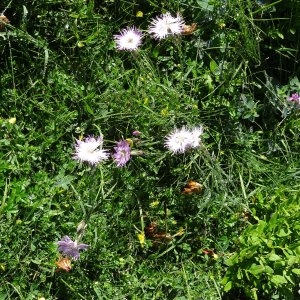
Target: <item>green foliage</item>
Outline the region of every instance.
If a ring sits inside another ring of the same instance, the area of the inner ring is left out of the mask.
[[[145,1],[105,0],[101,1],[69,0],[25,1],[15,0],[2,3],[1,11],[11,21],[0,30],[0,170],[0,189],[2,196],[0,203],[0,299],[94,299],[220,299],[224,297],[221,282],[227,268],[223,282],[232,299],[238,298],[235,288],[244,287],[249,298],[278,296],[296,300],[299,269],[298,213],[296,191],[299,180],[299,107],[286,100],[294,93],[299,92],[299,0],[273,1],[219,1],[215,0]],[[117,140],[130,138],[132,150],[142,155],[133,156],[125,168],[117,168],[111,159],[95,167],[72,160],[75,140],[98,134],[104,135],[104,147],[112,152]],[[146,32],[150,19],[168,11],[181,14],[187,24],[197,23],[197,27],[193,34],[159,41],[151,39]],[[82,241],[90,246],[73,265],[70,273],[57,272],[55,263],[59,258],[56,242],[66,234],[75,239],[77,225],[83,219],[88,225]],[[171,155],[164,146],[164,138],[175,128],[201,125],[205,128],[201,137],[202,147],[181,155]],[[144,31],[143,44],[137,52],[117,51],[112,37],[122,28],[134,25]],[[187,195],[180,192],[190,179],[203,184],[201,193]],[[147,229],[154,223],[161,238],[147,236]],[[135,129],[142,133],[137,138],[131,134]]]
[[[238,239],[238,251],[228,258],[226,262],[228,268],[222,283],[224,284],[226,293],[235,287],[242,287],[246,294],[251,299],[259,299],[268,297],[270,299],[295,299],[298,292],[298,288],[300,269],[300,248],[299,231],[300,227],[299,218],[300,214],[299,209],[299,194],[291,194],[284,198],[278,198],[280,204],[269,217],[262,220],[258,220],[257,224],[249,225]]]

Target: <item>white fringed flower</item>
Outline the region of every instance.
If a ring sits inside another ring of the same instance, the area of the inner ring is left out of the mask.
[[[177,17],[172,17],[172,15],[168,12],[166,13],[161,15],[152,20],[148,28],[148,30],[149,34],[153,35],[154,38],[159,39],[163,39],[169,36],[179,34],[183,31],[184,22],[180,15],[178,14],[177,13]]]
[[[200,147],[200,141],[201,143],[200,137],[203,133],[203,127],[201,126],[199,127],[197,127],[193,128],[191,132],[192,136],[192,141],[191,146],[192,148],[196,148]]]
[[[75,148],[76,150],[73,158],[81,162],[87,162],[93,165],[95,165],[104,160],[108,159],[109,155],[106,150],[102,149],[103,141],[102,135],[96,138],[90,136],[86,138],[85,137],[84,141],[78,140],[76,140]]]
[[[173,154],[182,153],[183,153],[192,148],[196,148],[200,147],[200,136],[202,135],[203,131],[203,129],[201,125],[200,127],[196,127],[191,130],[187,129],[184,126],[180,129],[176,129],[168,135],[166,136],[165,141],[165,147],[169,149]]]
[[[136,51],[142,43],[142,32],[135,27],[134,26],[132,27],[128,27],[124,29],[122,29],[118,35],[114,35],[114,41],[115,39],[117,49],[119,50]]]
[[[192,136],[191,132],[184,127],[180,129],[176,129],[167,136],[165,141],[165,145],[169,150],[175,154],[178,153],[184,153],[186,150],[190,145],[192,141]]]

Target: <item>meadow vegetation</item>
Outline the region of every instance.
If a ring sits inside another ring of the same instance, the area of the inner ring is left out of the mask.
[[[0,32],[0,170],[0,188],[2,196],[0,204],[0,299],[204,299],[273,299],[288,300],[299,299],[300,267],[300,212],[299,208],[300,166],[300,63],[300,0],[255,1],[251,0],[168,0],[164,1],[88,0],[1,1]],[[146,32],[152,19],[168,12],[173,16],[180,15],[185,24],[197,26],[188,35],[176,34],[158,40]],[[99,163],[92,164],[78,159],[75,151],[86,139],[103,136],[103,147],[110,156]],[[199,145],[190,146],[184,153],[171,153],[165,139],[181,128],[198,128]],[[126,26],[134,26],[143,33],[142,43],[136,51],[119,50],[114,37]],[[56,244],[66,236],[83,245],[79,259],[72,259]],[[119,166],[114,155],[119,141],[124,141],[132,155],[127,162]]]

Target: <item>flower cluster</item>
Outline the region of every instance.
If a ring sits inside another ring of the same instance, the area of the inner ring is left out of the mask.
[[[86,162],[92,165],[96,165],[106,160],[111,156],[116,164],[118,168],[125,166],[127,162],[131,159],[131,146],[127,140],[122,140],[118,142],[116,147],[114,147],[115,152],[111,155],[109,153],[107,149],[102,149],[103,143],[103,137],[101,136],[97,137],[89,136],[83,140],[76,140],[75,149],[75,153],[73,157],[76,160],[80,162]],[[132,135],[138,135],[141,133],[138,131],[134,131]]]
[[[147,31],[150,35],[152,37],[159,40],[167,38],[167,37],[182,34],[184,29],[185,24],[182,18],[178,13],[176,17],[174,17],[168,12],[152,19],[149,26]],[[143,35],[141,31],[134,26],[120,30],[120,34],[114,35],[114,40],[116,43],[116,49],[121,50],[133,51],[137,50],[142,43]]]
[[[130,160],[133,155],[143,155],[144,151],[132,150],[133,141],[130,139],[125,140],[125,139],[118,141],[116,146],[114,148],[114,153],[110,155],[108,150],[102,148],[103,144],[103,137],[101,136],[97,137],[89,136],[83,140],[76,140],[74,158],[80,162],[86,162],[92,165],[96,165],[106,160],[111,156],[117,167],[124,167]],[[201,145],[201,141],[200,137],[204,131],[202,125],[191,129],[184,127],[180,129],[176,129],[166,136],[164,145],[174,154],[183,153],[192,148],[199,148]],[[138,136],[142,133],[136,130],[132,132],[133,136]],[[139,140],[136,137],[135,140]]]
[[[300,94],[298,93],[293,93],[288,99],[288,101],[293,102],[299,105],[300,105]]]
[[[182,153],[183,153],[192,148],[199,148],[201,144],[200,136],[201,136],[203,132],[203,128],[204,127],[200,126],[192,129],[188,129],[185,127],[180,128],[182,129],[176,129],[168,135],[166,136],[165,141],[165,147],[169,149],[173,154]]]
[[[114,153],[110,155],[109,150],[103,148],[103,135],[97,137],[89,136],[83,139],[76,139],[75,148],[74,159],[80,162],[86,162],[92,165],[96,165],[101,162],[108,160],[111,155],[117,167],[124,167],[130,160],[133,155],[143,155],[144,151],[132,151],[133,140],[140,141],[139,137],[142,133],[138,130],[132,131],[133,139],[121,140],[117,142],[114,148]],[[63,270],[67,272],[72,270],[71,260],[77,261],[80,257],[80,251],[89,249],[89,245],[80,242],[86,228],[86,224],[83,220],[77,227],[77,237],[74,241],[67,235],[63,236],[61,240],[56,243],[59,251],[63,255],[56,263],[58,270]],[[184,153],[188,150],[194,148],[199,148],[201,145],[201,136],[203,132],[203,127],[199,126],[191,129],[184,127],[174,130],[166,136],[164,144],[173,154]],[[153,34],[154,38],[161,39],[170,35],[179,34],[184,23],[178,15],[175,19],[168,13],[153,20],[149,28],[149,33]],[[118,50],[126,50],[133,51],[140,47],[142,35],[140,31],[134,27],[122,30],[120,35],[115,35]],[[295,100],[295,94],[292,99]]]

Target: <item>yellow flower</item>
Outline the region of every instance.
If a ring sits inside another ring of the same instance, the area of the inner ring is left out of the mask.
[[[3,263],[1,263],[0,266],[0,270],[5,271],[6,269],[6,265]]]
[[[226,24],[223,22],[218,24],[221,30],[222,29],[226,27]]]
[[[150,203],[150,207],[152,207],[153,208],[158,206],[160,202],[157,200],[154,201]]]
[[[145,242],[145,233],[143,232],[139,233],[138,232],[137,236],[140,243],[142,247],[144,246]]]
[[[161,110],[161,115],[164,116],[168,116],[169,115],[168,108],[168,107],[165,108]]]
[[[131,148],[133,147],[133,140],[129,138],[126,139],[126,140]]]
[[[85,46],[85,43],[82,41],[78,41],[77,43],[77,47],[81,48]]]
[[[180,227],[177,233],[177,234],[181,236],[182,235],[184,234],[185,230],[183,227]]]
[[[14,116],[13,118],[11,118],[7,121],[11,124],[15,124],[16,123],[16,119]]]
[[[136,16],[137,17],[143,17],[143,12],[141,11],[137,11]]]

